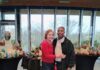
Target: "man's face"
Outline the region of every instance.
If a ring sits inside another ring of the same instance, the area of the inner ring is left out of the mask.
[[[62,27],[58,28],[58,32],[57,32],[59,40],[60,39],[64,37],[64,32],[65,34],[64,28],[60,28]]]

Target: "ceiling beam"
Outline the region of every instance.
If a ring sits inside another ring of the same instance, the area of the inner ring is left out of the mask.
[[[0,5],[1,6],[59,6],[72,7],[78,7],[91,8],[99,8],[100,10],[100,0],[71,0],[67,3],[63,2],[64,3],[58,2],[61,0],[9,0],[5,2],[2,2]]]

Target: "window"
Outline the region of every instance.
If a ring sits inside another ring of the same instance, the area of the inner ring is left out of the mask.
[[[75,10],[69,10],[69,22],[68,26],[69,24],[68,29],[68,37],[72,42],[74,45],[74,47],[79,47],[79,11]]]
[[[15,22],[7,21],[2,21],[0,24],[0,39],[4,39],[4,35],[5,31],[9,31],[11,34],[11,40],[15,40],[15,39],[16,35],[15,37],[16,32],[15,34],[15,29],[16,25],[15,27]],[[14,11],[10,11],[8,10],[4,11],[3,9],[2,13],[0,10],[0,20],[15,20],[15,16]]]
[[[100,46],[100,11],[97,11],[96,14],[96,20],[95,29],[94,42],[94,47],[96,47]]]
[[[44,14],[43,17],[43,26],[44,28],[43,29],[45,34],[45,30],[46,32],[49,28],[50,29],[54,30],[54,15],[50,14]]]
[[[54,30],[54,10],[52,9],[43,9],[42,13],[43,11],[42,15],[43,13],[43,19],[42,17],[43,21],[43,38],[44,40],[44,35],[47,30],[50,29]]]
[[[31,14],[31,46],[34,47],[38,47],[41,41],[42,36],[41,32],[42,34],[41,29],[41,14]]]
[[[13,10],[4,10],[2,14],[3,14],[3,20],[15,20],[16,19],[15,15],[15,11]]]
[[[5,31],[9,31],[11,34],[11,40],[15,40],[15,26],[13,25],[2,25],[1,28],[1,39],[4,39],[4,35]]]
[[[91,11],[83,11],[83,17],[82,22],[83,20],[82,25],[82,32],[81,41],[81,45],[87,44],[86,45],[90,46],[90,37],[91,33],[90,35],[91,23],[91,13],[92,15]]]
[[[29,51],[29,47],[28,49],[29,45],[29,34],[28,25],[29,27],[28,22],[28,17],[27,10],[23,9],[22,9],[20,13],[20,15],[21,21],[20,19],[21,27],[21,44],[24,51],[27,52]]]
[[[15,14],[4,14],[4,20],[15,20]]]
[[[65,29],[65,37],[66,35],[67,31],[66,33],[67,25],[67,10],[57,10],[56,13],[56,33],[58,28],[59,27],[63,26]]]

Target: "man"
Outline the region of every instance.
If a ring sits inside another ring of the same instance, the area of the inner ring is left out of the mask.
[[[58,30],[57,35],[58,33],[58,38],[54,39],[53,43],[55,50],[54,48],[55,52],[55,55],[62,54],[63,57],[61,58],[56,58],[55,61],[57,68],[57,70],[72,70],[70,69],[74,66],[75,62],[75,54],[73,45],[70,40],[69,40],[64,36],[65,30],[65,28],[63,27],[59,27]]]

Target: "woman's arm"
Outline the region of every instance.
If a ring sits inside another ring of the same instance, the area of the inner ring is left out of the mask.
[[[44,42],[41,44],[41,48],[43,56],[47,57],[45,58],[55,59],[55,55],[49,52],[48,43]]]

